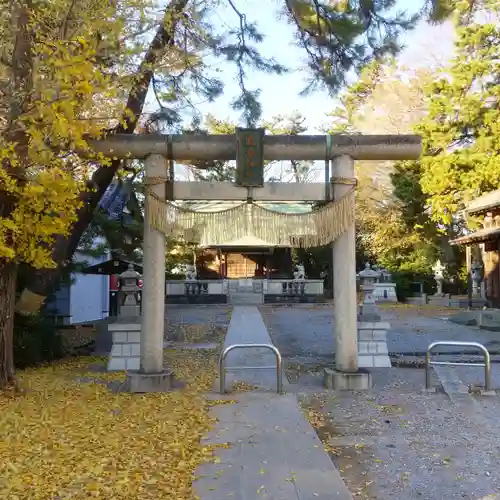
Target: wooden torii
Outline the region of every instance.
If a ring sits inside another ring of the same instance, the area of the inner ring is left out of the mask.
[[[145,164],[145,179],[164,179],[162,183],[152,182],[150,190],[158,197],[165,199],[165,182],[169,181],[169,160],[210,161],[237,160],[237,180],[236,184],[207,182],[170,182],[170,196],[172,200],[203,200],[308,201],[320,201],[340,198],[353,187],[347,182],[335,182],[340,179],[355,182],[354,160],[415,160],[421,156],[421,137],[413,135],[265,135],[264,129],[237,129],[235,135],[114,135],[102,140],[88,141],[93,150],[107,157],[143,159]],[[165,235],[148,224],[148,205],[146,201],[143,252],[144,283],[143,288],[143,311],[141,327],[141,368],[138,376],[161,379],[165,373],[163,357],[165,301]],[[336,350],[335,354],[336,370],[344,378],[358,373],[357,349],[357,319],[355,229],[354,223],[332,243],[333,261],[333,283]],[[289,183],[264,183],[263,176],[263,160],[325,160],[325,182],[301,184]]]

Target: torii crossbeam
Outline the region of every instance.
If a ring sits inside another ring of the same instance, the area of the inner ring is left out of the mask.
[[[356,160],[410,160],[418,158],[421,153],[421,138],[417,135],[339,135],[264,135],[263,140],[264,158],[271,161],[288,160],[300,161],[332,159],[338,156],[347,155]],[[189,134],[169,135],[156,134],[138,135],[115,134],[103,140],[92,140],[88,142],[94,151],[108,157],[144,159],[153,154],[162,155],[174,160],[215,160],[226,161],[235,160],[237,151],[236,135],[193,135]]]

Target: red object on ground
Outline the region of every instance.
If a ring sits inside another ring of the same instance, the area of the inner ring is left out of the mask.
[[[140,280],[139,278],[138,283],[139,288],[142,288],[143,284],[143,280],[141,278]]]

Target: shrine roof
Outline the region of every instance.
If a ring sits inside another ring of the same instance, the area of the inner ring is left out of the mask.
[[[187,207],[192,210],[203,212],[214,212],[226,210],[240,205],[245,202],[241,201],[218,201],[215,200],[211,201],[176,201],[176,204]],[[258,205],[270,210],[286,213],[307,213],[311,211],[312,207],[310,203],[288,202],[275,203],[267,202],[259,202]]]
[[[492,227],[488,228],[482,229],[468,235],[463,236],[450,241],[449,240],[450,245],[466,245],[472,243],[479,243],[488,241],[500,238],[500,227]]]
[[[268,248],[278,248],[280,245],[275,245],[268,242],[262,240],[252,235],[246,235],[236,240],[225,242],[221,244],[213,244],[209,241],[202,241],[199,246],[201,247],[228,248],[228,247],[235,248],[259,248],[263,249]],[[282,245],[285,249],[288,246]]]
[[[494,208],[500,207],[500,190],[496,190],[485,194],[473,200],[466,205],[465,212],[472,214],[473,213],[477,213],[493,209]]]

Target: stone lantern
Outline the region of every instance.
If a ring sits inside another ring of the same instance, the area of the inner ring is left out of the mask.
[[[376,269],[371,267],[369,263],[366,263],[364,270],[358,273],[361,283],[360,287],[364,294],[363,299],[363,305],[367,304],[375,304],[375,298],[373,294],[375,288],[375,284],[378,283],[381,275],[381,272]]]
[[[120,282],[121,286],[120,289],[122,296],[122,301],[119,310],[119,316],[124,317],[136,317],[140,316],[140,306],[137,300],[137,294],[141,289],[141,281],[142,277],[141,274],[135,271],[133,264],[129,264],[128,269],[120,275]]]
[[[436,282],[437,286],[437,290],[434,296],[441,297],[444,295],[443,292],[444,272],[446,268],[445,267],[441,262],[439,259],[435,264],[432,269],[434,272],[434,278]]]
[[[374,291],[381,275],[380,271],[371,267],[369,263],[365,263],[365,269],[358,273],[358,277],[360,281],[360,287],[363,293],[363,298],[362,302],[359,306],[359,312],[360,316],[364,317],[366,321],[374,321],[380,318],[376,305],[376,299],[374,295]]]
[[[383,268],[380,269],[381,275],[381,281],[384,282],[388,283],[391,282],[392,278],[392,274],[387,269]]]
[[[471,268],[472,290],[472,294],[474,297],[478,297],[481,295],[480,290],[480,286],[482,279],[482,265],[475,259],[472,263]]]
[[[379,282],[382,273],[380,270],[371,267],[369,263],[365,263],[365,268],[357,275],[361,282],[360,288],[363,292],[363,301],[359,306],[359,313],[357,318],[358,348],[358,365],[360,368],[383,367],[391,367],[391,362],[388,354],[387,337],[387,332],[390,328],[390,324],[382,320],[375,302],[374,290]]]

